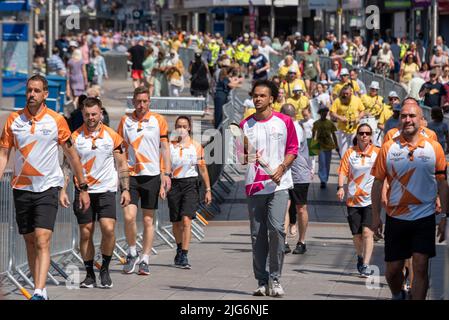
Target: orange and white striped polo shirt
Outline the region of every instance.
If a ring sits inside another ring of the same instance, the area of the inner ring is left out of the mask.
[[[193,140],[189,144],[183,145],[177,142],[172,142],[170,145],[170,155],[172,166],[172,171],[173,179],[187,178],[192,177],[197,177],[198,175],[197,165],[200,166],[206,166],[204,158],[204,150],[200,144]]]
[[[118,183],[118,176],[115,165],[113,151],[121,147],[123,140],[121,136],[113,130],[102,123],[99,129],[91,134],[84,124],[72,134],[74,145],[80,157],[83,168],[83,172],[89,187],[89,193],[117,192]]]
[[[438,138],[436,134],[433,130],[429,129],[426,127],[420,127],[419,129],[419,133],[424,137],[429,138],[438,142]],[[399,137],[402,131],[398,128],[392,128],[385,134],[383,142],[384,143],[395,138]]]
[[[71,133],[65,119],[59,114],[44,106],[38,112],[34,117],[30,112],[27,107],[19,111],[11,113],[7,120],[0,139],[0,147],[11,149],[12,147],[16,148],[14,167],[14,175],[11,184],[14,189],[36,192],[42,192],[52,187],[62,187],[64,184],[64,177],[59,163],[58,144],[64,144],[70,137]]]
[[[348,179],[348,183],[347,206],[352,207],[365,207],[371,205],[371,191],[374,178],[371,174],[371,170],[379,153],[379,148],[372,144],[370,144],[365,152],[362,152],[358,146],[349,148],[345,153],[340,163],[338,171],[339,174],[344,174]]]
[[[441,145],[437,142],[419,135],[419,140],[416,146],[410,145],[401,135],[393,140],[387,141],[382,147],[372,171],[372,175],[377,179],[383,181],[386,177],[389,185],[387,196],[388,201],[387,214],[398,219],[411,221],[426,217],[435,213],[435,203],[437,196],[437,180],[446,180],[446,159]]]
[[[166,119],[161,115],[149,111],[141,120],[138,120],[134,111],[131,116],[126,115],[121,118],[117,132],[122,136],[127,153],[129,167],[131,176],[154,176],[160,174],[160,143],[163,141],[168,141],[168,127]]]

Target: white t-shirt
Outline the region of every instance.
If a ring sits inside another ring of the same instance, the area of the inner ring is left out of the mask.
[[[312,119],[306,120],[308,121],[302,120],[301,122],[304,128],[305,132],[306,139],[311,139],[312,137],[312,131],[313,125],[315,120],[311,118]]]
[[[287,154],[298,155],[298,141],[294,124],[290,117],[277,112],[273,111],[272,116],[267,119],[258,122],[253,115],[240,122],[240,126],[247,137],[249,142],[257,151],[265,162],[269,164],[270,168],[274,171],[282,162]],[[253,163],[249,163],[247,169],[245,185],[247,196],[270,194],[282,190],[293,188],[293,183],[290,168],[282,177],[279,185],[276,185],[258,162]]]
[[[298,121],[295,121],[294,124],[295,127],[299,145],[298,154],[291,167],[293,183],[295,184],[304,183],[311,183],[313,180],[313,175],[312,162],[309,153],[307,142],[306,132]]]

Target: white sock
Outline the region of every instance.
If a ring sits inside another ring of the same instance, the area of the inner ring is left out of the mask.
[[[42,296],[47,300],[48,299],[46,287],[42,289]]]
[[[35,289],[34,292],[33,296],[34,295],[38,295],[43,296],[43,290],[41,289]]]
[[[149,262],[150,256],[146,254],[143,254],[140,261],[144,261],[145,263],[149,264]]]
[[[133,246],[129,246],[128,251],[128,253],[134,257],[137,256],[137,250],[135,245]]]

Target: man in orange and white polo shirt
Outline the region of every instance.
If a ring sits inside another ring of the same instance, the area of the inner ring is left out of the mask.
[[[50,263],[50,243],[58,209],[58,191],[64,184],[64,178],[59,162],[57,145],[61,145],[65,155],[73,168],[81,189],[80,198],[78,204],[81,210],[86,211],[90,205],[89,196],[87,192],[88,186],[84,178],[81,164],[70,137],[70,131],[64,117],[46,107],[45,100],[48,96],[48,83],[45,77],[39,75],[35,75],[27,80],[26,91],[27,104],[23,110],[12,112],[8,118],[0,138],[0,179],[3,174],[12,148],[15,147],[14,177],[11,182],[12,186],[19,233],[23,235],[25,240],[29,267],[33,276],[35,289],[32,300],[44,300],[48,299],[45,286]]]
[[[113,284],[109,274],[109,266],[115,244],[116,194],[118,187],[118,179],[120,180],[121,194],[121,204],[124,208],[130,203],[129,184],[129,171],[126,156],[122,149],[123,138],[113,130],[102,123],[102,102],[96,98],[87,98],[84,102],[82,111],[84,124],[72,134],[72,140],[83,165],[85,178],[89,186],[89,194],[91,201],[91,205],[87,213],[81,212],[76,204],[80,194],[78,190],[75,191],[75,201],[74,210],[80,229],[80,251],[87,272],[85,280],[79,284],[81,288],[92,288],[97,286],[93,267],[95,251],[93,240],[96,219],[98,220],[101,228],[102,237],[101,242],[102,264],[100,270],[100,287],[105,288],[112,288]],[[65,166],[64,171],[66,183],[60,195],[60,204],[68,209],[70,204],[66,189],[70,178],[70,174]],[[117,164],[118,174],[114,163],[114,159]]]
[[[424,137],[438,142],[438,139],[436,134],[434,131],[423,126],[420,126],[418,132],[418,133]],[[386,134],[384,138],[383,143],[384,143],[397,137],[401,134],[401,130],[398,128],[391,128]]]
[[[412,257],[413,262],[414,278],[411,293],[411,299],[425,299],[428,288],[428,266],[429,258],[435,257],[435,221],[436,199],[438,194],[441,200],[442,213],[446,213],[448,206],[448,187],[446,179],[446,162],[444,152],[439,143],[423,136],[419,133],[422,115],[421,109],[414,99],[405,99],[400,114],[401,134],[392,140],[387,141],[382,147],[371,174],[375,177],[372,192],[373,216],[373,230],[377,230],[381,226],[380,215],[380,202],[383,183],[386,177],[390,187],[388,191],[387,217],[385,227],[385,246],[386,278],[392,293],[393,300],[406,299],[406,293],[402,289],[404,279],[403,270],[405,260]],[[440,242],[444,240],[446,219],[445,214],[439,225],[438,233]]]
[[[132,114],[123,116],[119,124],[118,132],[123,138],[127,153],[130,172],[130,188],[131,200],[130,205],[124,208],[125,226],[125,233],[129,249],[127,260],[123,270],[127,274],[133,273],[138,262],[139,264],[138,274],[149,275],[149,256],[151,251],[154,231],[153,226],[154,211],[158,208],[158,198],[160,194],[163,199],[171,187],[171,174],[170,151],[168,140],[168,126],[164,117],[149,110],[150,97],[148,88],[139,87],[134,90],[133,103],[135,110]],[[140,259],[137,254],[136,247],[137,226],[135,222],[138,206],[140,198],[144,221],[143,242],[143,250]],[[164,169],[161,173],[161,164]]]

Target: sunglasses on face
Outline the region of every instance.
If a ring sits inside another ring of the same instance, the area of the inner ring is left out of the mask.
[[[373,134],[371,132],[358,132],[359,137],[360,136],[365,136],[363,135],[370,136]]]

